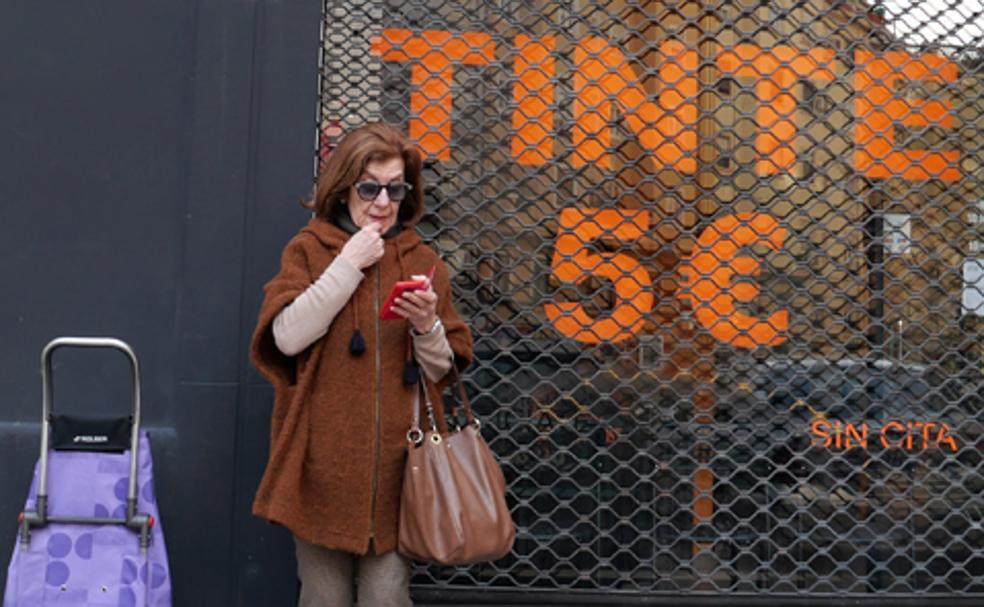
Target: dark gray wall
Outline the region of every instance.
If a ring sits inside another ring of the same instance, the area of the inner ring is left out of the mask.
[[[291,546],[286,532],[251,518],[248,508],[266,456],[270,390],[248,366],[246,351],[263,284],[275,270],[281,246],[307,218],[296,202],[310,187],[315,120],[320,2],[316,0],[170,0],[166,2],[34,0],[5,2],[0,11],[0,269],[4,287],[0,305],[0,548],[3,552],[0,587],[39,443],[40,391],[39,356],[44,343],[58,335],[115,336],[130,342],[141,360],[146,423],[152,437],[160,505],[171,563],[176,605],[290,605],[295,587]],[[64,351],[56,355],[56,408],[101,413],[126,409],[128,384],[124,359],[119,354]]]

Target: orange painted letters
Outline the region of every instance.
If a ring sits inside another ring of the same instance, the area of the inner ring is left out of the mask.
[[[623,243],[639,239],[649,227],[649,212],[608,209],[584,209],[569,208],[561,210],[559,230],[552,262],[552,272],[560,281],[577,284],[592,275],[612,280],[617,299],[609,317],[595,319],[589,316],[581,304],[574,302],[545,304],[544,311],[550,321],[561,334],[584,343],[619,342],[640,333],[645,320],[644,315],[652,310],[653,300],[649,275],[636,259],[623,253],[595,253],[588,250],[587,245],[607,233]]]
[[[417,141],[424,152],[443,161],[450,161],[452,94],[452,66],[454,62],[469,65],[485,65],[490,63],[494,56],[495,43],[487,33],[467,32],[455,35],[450,32],[429,30],[416,35],[405,29],[386,29],[381,36],[373,40],[372,51],[386,61],[412,62],[411,81],[414,87],[410,95],[410,136]]]
[[[573,48],[571,162],[576,168],[590,164],[611,168],[611,135],[616,107],[643,147],[652,153],[655,165],[690,174],[697,171],[698,72],[699,58],[695,49],[672,40],[659,46],[663,59],[658,71],[659,92],[650,97],[631,61],[621,49],[603,38],[587,37],[576,41]],[[938,179],[951,182],[960,179],[958,150],[912,149],[896,142],[896,126],[953,128],[953,103],[946,98],[911,99],[897,89],[906,82],[930,82],[942,88],[958,79],[958,66],[941,55],[857,50],[854,58],[855,168],[869,178]],[[452,109],[452,71],[454,65],[489,65],[496,61],[495,42],[488,33],[425,30],[417,34],[407,29],[389,28],[373,41],[372,50],[384,61],[411,62],[410,133],[424,153],[443,161],[450,160]],[[836,51],[827,48],[801,49],[785,46],[763,49],[749,43],[723,48],[715,60],[722,73],[756,80],[758,134],[754,144],[760,156],[755,169],[762,176],[789,171],[796,162],[795,83],[803,78],[822,83],[834,80]],[[535,39],[520,33],[514,40],[511,153],[520,165],[542,165],[553,160],[557,39],[553,35]]]
[[[690,174],[696,171],[697,161],[693,154],[697,147],[696,125],[699,111],[694,101],[698,90],[696,71],[698,61],[697,53],[676,42],[665,42],[660,47],[665,60],[660,69],[661,91],[657,103],[649,99],[637,75],[620,49],[599,38],[591,37],[580,40],[574,51],[575,71],[573,81],[574,92],[572,142],[574,149],[572,164],[577,167],[592,163],[604,168],[611,167],[612,104],[616,103],[630,128],[635,132],[641,145],[654,153],[657,166],[671,167]]]
[[[759,101],[756,118],[761,130],[756,139],[756,149],[762,155],[756,166],[758,173],[763,175],[774,174],[792,169],[797,159],[793,143],[796,133],[795,116],[797,101],[793,94],[793,89],[799,79],[804,77],[815,81],[830,81],[835,79],[833,68],[835,52],[829,49],[802,50],[786,46],[779,46],[766,50],[751,44],[739,44],[731,50],[727,50],[718,55],[717,65],[723,72],[757,80],[755,91]]]
[[[944,85],[957,79],[957,67],[955,63],[939,55],[923,55],[917,57],[901,51],[892,51],[877,55],[869,51],[859,50],[855,53],[855,86],[857,93],[855,104],[857,123],[855,128],[856,150],[854,155],[856,168],[870,178],[886,178],[897,176],[910,180],[940,179],[946,181],[955,181],[960,179],[958,151],[937,151],[900,148],[895,142],[895,124],[919,128],[935,125],[950,129],[953,123],[952,102],[948,100],[922,100],[908,99],[897,91],[897,84],[909,81],[932,81]]]
[[[889,420],[883,424],[878,432],[878,439],[883,449],[900,449],[911,451],[949,448],[951,452],[958,452],[957,440],[950,434],[949,424],[938,422],[912,420],[905,422],[898,420]],[[853,423],[817,418],[811,422],[810,431],[812,435],[811,444],[818,447],[848,450],[857,447],[868,449],[869,426],[867,422]],[[934,435],[930,431],[934,428],[940,428]]]
[[[742,276],[755,276],[760,272],[759,261],[740,252],[745,247],[762,242],[774,250],[782,246],[786,232],[775,218],[765,213],[739,213],[718,218],[702,232],[698,240],[699,249],[693,256],[687,269],[689,290],[685,295],[690,298],[698,322],[720,341],[742,348],[777,345],[787,339],[783,332],[789,328],[789,310],[778,310],[763,320],[737,310],[736,301],[746,302],[754,300],[760,289],[749,283],[734,285],[734,278]]]
[[[556,61],[552,55],[555,45],[554,36],[546,36],[536,42],[528,36],[521,34],[515,38],[516,58],[514,64],[515,82],[513,92],[513,100],[516,108],[512,116],[512,125],[516,132],[512,139],[512,154],[520,165],[542,165],[553,157],[554,85],[552,81],[556,74]]]

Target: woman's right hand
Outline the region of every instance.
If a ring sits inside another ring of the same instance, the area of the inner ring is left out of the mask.
[[[362,270],[374,265],[384,255],[384,244],[377,224],[371,223],[352,236],[342,248],[339,255],[356,268]]]

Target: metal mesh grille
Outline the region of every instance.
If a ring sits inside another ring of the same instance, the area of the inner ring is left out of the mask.
[[[327,155],[338,134],[364,121],[382,119],[402,125],[425,152],[428,214],[420,228],[452,267],[458,307],[474,329],[477,359],[469,385],[492,447],[502,458],[519,533],[514,554],[493,564],[462,568],[418,568],[414,583],[439,588],[539,589],[560,592],[815,594],[938,593],[984,596],[982,436],[984,245],[984,53],[972,46],[916,45],[882,9],[856,0],[552,1],[355,0],[326,2],[321,76],[320,151]],[[916,32],[934,31],[944,18],[924,7],[905,16]],[[969,3],[955,6],[964,26],[982,18]]]

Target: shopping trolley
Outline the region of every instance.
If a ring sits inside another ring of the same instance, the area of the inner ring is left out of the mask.
[[[171,586],[167,555],[154,492],[153,471],[148,434],[142,430],[138,360],[129,345],[117,339],[61,337],[49,342],[42,352],[43,409],[40,455],[23,512],[19,516],[19,531],[8,571],[3,607],[30,607],[56,605],[171,607]],[[131,363],[133,383],[132,415],[114,420],[82,418],[55,414],[53,407],[52,355],[61,347],[108,348],[123,351]]]

